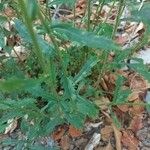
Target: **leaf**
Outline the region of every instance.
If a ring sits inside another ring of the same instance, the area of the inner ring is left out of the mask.
[[[78,137],[82,135],[81,131],[80,130],[76,128],[71,125],[69,127],[69,133],[72,138]]]
[[[3,81],[1,79],[0,84],[0,90],[3,92],[11,92],[19,90],[20,91],[26,90],[30,88],[35,86],[41,82],[41,80],[35,79],[22,79],[16,78],[13,78]]]
[[[89,73],[94,66],[99,62],[99,59],[95,56],[91,56],[83,66],[79,73],[74,77],[74,84],[76,84],[82,80],[84,80],[82,79],[89,75]]]
[[[70,144],[70,138],[66,135],[62,137],[60,143],[60,145],[63,150],[69,150],[71,142]]]
[[[133,133],[129,132],[128,133],[128,129],[127,131],[123,131],[123,136],[122,134],[121,140],[124,146],[128,148],[130,150],[137,150],[139,142],[137,138],[135,137],[134,137]]]
[[[131,16],[131,18],[136,21],[141,21],[147,24],[148,26],[150,23],[150,14],[149,16],[150,12],[150,5],[148,1],[147,3],[145,3],[141,9],[142,10],[137,11],[139,10],[135,10],[131,11],[132,18]]]
[[[52,28],[56,30],[59,33],[67,35],[68,39],[68,40],[75,41],[83,45],[87,46],[91,48],[102,49],[111,51],[109,50],[116,50],[120,48],[111,40],[105,37],[101,36],[96,36],[94,33],[88,32],[74,28],[66,24],[56,24],[58,25],[53,25]]]
[[[27,42],[31,44],[32,44],[32,40],[31,36],[28,31],[26,27],[20,20],[16,19],[15,22],[15,27],[21,37]],[[54,54],[54,50],[53,47],[49,44],[37,34],[36,33],[37,40],[44,54],[49,55],[50,55],[50,56]]]
[[[63,86],[64,90],[64,94],[68,99],[72,98],[70,99],[74,100],[76,99],[76,95],[74,87],[73,82],[69,77],[65,77],[65,75],[62,79]]]
[[[117,127],[118,128],[120,129],[121,128],[121,124],[118,119],[116,115],[115,116],[114,112],[111,112],[111,116],[113,120],[114,123]]]
[[[121,132],[117,129],[119,128],[115,128],[117,127],[113,124],[112,125],[114,132],[116,143],[116,150],[122,150],[121,143],[121,139],[122,135]]]
[[[54,132],[52,136],[55,141],[58,140],[60,140],[63,136],[65,132],[65,131],[64,127],[61,127],[59,128]]]
[[[127,99],[129,95],[131,92],[131,90],[130,89],[124,90],[121,88],[125,79],[124,77],[120,76],[118,76],[118,79],[116,81],[116,87],[114,92],[113,103],[116,104],[120,104],[125,102],[129,99]]]
[[[74,127],[79,128],[83,127],[84,122],[85,118],[85,116],[79,113],[77,114],[75,114],[71,113],[73,114],[69,113],[71,114],[66,113],[65,116],[65,117],[69,123],[71,123]]]
[[[49,121],[45,126],[44,129],[46,134],[48,134],[52,132],[55,128],[55,127],[63,122],[63,120],[59,117],[55,118],[54,118]]]
[[[32,19],[30,20],[34,20],[36,18],[38,10],[38,4],[37,0],[27,0],[25,1],[27,6],[28,12],[27,10],[28,14],[28,16]]]
[[[0,15],[0,26],[4,26],[2,25],[7,21],[7,17],[6,17],[2,15]]]
[[[52,0],[54,1],[50,1],[49,4],[50,8],[52,5],[56,5],[65,4],[65,5],[73,7],[76,1],[77,0]]]
[[[79,96],[78,95],[77,102],[77,108],[79,112],[90,117],[95,118],[96,118],[96,117],[98,114],[98,110],[94,103],[90,102],[90,101]]]
[[[144,124],[143,126],[143,120],[142,115],[140,116],[141,115],[137,116],[139,115],[136,116],[135,115],[131,121],[130,126],[129,128],[135,133],[142,128],[143,128]]]
[[[147,80],[150,82],[150,73],[148,69],[144,64],[140,63],[137,63],[133,64],[129,64],[129,67],[134,70],[136,71],[141,75]]]

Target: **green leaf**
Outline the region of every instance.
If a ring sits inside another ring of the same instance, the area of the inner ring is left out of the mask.
[[[54,130],[56,126],[61,124],[62,122],[63,124],[63,119],[62,119],[59,117],[55,118],[54,118],[49,121],[45,126],[44,128],[45,130],[45,134],[49,134],[50,133]]]
[[[20,112],[18,112],[14,110],[12,111],[11,111],[7,113],[4,114],[0,119],[0,124],[2,124],[6,122],[10,119],[17,117],[22,117],[20,116],[26,115]]]
[[[95,56],[91,56],[83,66],[79,73],[74,77],[74,84],[76,84],[82,80],[84,80],[82,79],[89,75],[89,73],[94,66],[99,62],[99,59]]]
[[[15,22],[15,27],[21,37],[27,42],[31,44],[32,44],[32,40],[31,36],[28,31],[26,27],[21,21],[16,19]],[[48,44],[45,40],[40,37],[40,35],[36,34],[37,40],[44,54],[49,55],[50,55],[50,56],[54,54],[54,50],[52,46],[49,45],[51,44]]]
[[[74,127],[79,128],[83,127],[84,122],[85,118],[85,116],[84,115],[79,113],[77,114],[69,113],[71,114],[67,113],[65,114],[66,116],[67,121],[73,125]]]
[[[1,26],[5,25],[3,24],[7,22],[7,17],[6,17],[2,15],[0,15],[0,26]]]
[[[112,112],[111,111],[111,115],[114,123],[117,127],[118,128],[120,129],[121,128],[121,124],[118,119],[116,115]]]
[[[18,91],[16,90],[21,91],[26,90],[30,88],[35,86],[41,82],[43,81],[36,79],[22,79],[16,78],[12,78],[4,81],[0,81],[0,90],[3,92],[9,92]]]
[[[38,4],[37,0],[27,0],[25,1],[27,6],[28,11],[28,15],[31,19],[32,20],[36,19],[37,14],[38,10]]]
[[[57,31],[57,32],[62,34],[66,34],[68,38],[68,40],[75,41],[81,44],[89,47],[92,48],[100,49],[109,50],[109,51],[119,49],[119,47],[111,40],[105,37],[101,36],[96,36],[94,33],[88,32],[74,28],[68,25],[64,24],[56,24],[58,25],[54,25],[51,27]]]
[[[150,12],[150,3],[148,2],[144,4],[140,10],[136,10],[138,9],[131,11],[132,18],[131,16],[131,18],[136,21],[141,21],[147,24],[148,25],[150,25],[150,14],[149,16]]]
[[[114,92],[113,103],[113,104],[117,104],[115,105],[120,104],[121,104],[126,102],[129,95],[130,93],[131,95],[131,90],[130,89],[124,90],[121,88],[125,80],[125,78],[121,76],[118,76],[117,80],[116,81],[116,87]]]
[[[76,98],[75,89],[74,88],[73,81],[69,78],[64,76],[62,79],[63,86],[65,94],[64,92],[64,94],[66,98],[70,99],[71,98],[73,100],[77,99]]]
[[[77,101],[77,110],[81,113],[85,115],[90,117],[95,118],[97,117],[99,111],[98,110],[96,107],[96,105],[90,101],[81,97],[82,96],[78,96]]]
[[[76,1],[77,0],[52,0],[54,1],[50,1],[49,4],[50,8],[52,5],[58,5],[63,4],[73,7]],[[69,8],[70,8],[70,7],[69,6]]]

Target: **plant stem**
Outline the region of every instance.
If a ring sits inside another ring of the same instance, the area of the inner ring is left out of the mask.
[[[101,13],[103,6],[105,2],[105,0],[102,0],[102,1],[98,7],[97,8],[93,21],[98,22],[97,21],[98,21],[98,17],[96,18],[96,15],[99,13]],[[96,22],[95,24],[93,27],[93,31],[94,31],[96,27]],[[99,1],[100,3],[100,0]],[[95,20],[96,19],[96,21]]]
[[[118,25],[119,27],[120,19],[120,18],[124,9],[125,4],[124,6],[125,0],[120,0],[119,5],[118,11],[116,19],[115,24],[112,35],[112,39],[113,39],[117,31]]]
[[[36,36],[34,32],[31,18],[28,16],[28,12],[27,11],[26,5],[23,0],[18,0],[18,2],[20,6],[24,19],[24,21],[29,32],[32,40],[32,42],[34,46],[34,51],[32,51],[36,54],[40,64],[43,69],[44,72],[48,72],[46,70],[46,65],[44,60],[45,60],[43,56],[42,51],[38,43]]]
[[[87,24],[87,31],[90,31],[90,24],[91,10],[91,0],[88,0],[87,7],[87,15],[88,19]]]

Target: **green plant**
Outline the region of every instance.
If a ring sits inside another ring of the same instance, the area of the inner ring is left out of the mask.
[[[1,72],[0,89],[0,131],[3,132],[7,125],[8,127],[7,120],[14,118],[18,118],[20,121],[20,128],[27,135],[27,140],[21,140],[17,147],[24,145],[22,144],[27,143],[27,147],[33,148],[32,142],[35,138],[49,134],[59,125],[64,123],[71,124],[78,128],[82,127],[87,117],[96,118],[99,112],[99,108],[88,98],[90,97],[95,98],[101,89],[98,85],[105,74],[121,68],[127,65],[132,69],[139,72],[143,76],[150,81],[149,71],[147,69],[141,62],[134,64],[127,64],[124,59],[132,58],[132,53],[148,41],[149,31],[149,24],[142,41],[134,47],[122,51],[121,47],[116,44],[111,38],[115,36],[119,22],[120,17],[125,5],[126,5],[125,1],[120,0],[119,5],[118,16],[114,27],[105,23],[105,22],[94,24],[90,21],[92,1],[88,0],[87,15],[85,15],[87,27],[87,30],[82,30],[75,27],[73,22],[69,23],[55,22],[45,14],[36,0],[18,0],[14,1],[2,1],[1,11],[5,4],[11,5],[15,9],[18,16],[17,17],[14,22],[15,34],[22,38],[22,43],[26,48],[30,50],[30,55],[23,64],[17,62],[14,58],[10,58],[4,61],[7,58],[2,58]],[[112,107],[116,105],[124,104],[131,90],[120,90],[120,86],[123,85],[125,78],[118,76],[112,102],[108,105],[112,113],[112,117],[115,117],[112,111]],[[112,50],[115,54],[115,58],[110,63],[108,60],[109,55]],[[10,31],[6,31],[1,25],[1,34],[7,36],[11,34]],[[3,37],[0,41],[0,47],[10,50],[4,43]],[[49,43],[41,37],[44,35],[49,37],[52,43]],[[8,18],[0,15],[0,22],[6,22]],[[148,23],[148,15],[145,19],[138,17],[137,19]],[[139,13],[139,16],[145,12],[145,6]],[[103,1],[98,11],[101,10],[106,1]],[[61,1],[61,3],[66,2],[75,3],[75,0],[68,1]],[[53,3],[60,4],[60,0],[55,0]],[[40,20],[40,24],[36,25],[35,20]],[[52,3],[47,3],[47,11]],[[66,46],[65,42],[69,42],[69,47]],[[136,15],[134,11],[132,15]],[[107,32],[100,32],[104,30]]]

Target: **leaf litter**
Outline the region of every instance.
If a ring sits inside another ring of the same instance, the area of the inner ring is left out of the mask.
[[[149,146],[147,141],[150,140],[147,134],[150,130],[149,125],[147,122],[148,118],[143,118],[144,113],[147,113],[145,110],[143,105],[139,105],[145,101],[148,103],[150,102],[150,95],[148,90],[149,86],[146,80],[139,75],[134,72],[129,73],[129,74],[121,70],[117,71],[124,74],[128,79],[128,85],[132,92],[128,98],[128,102],[132,102],[136,105],[125,105],[125,104],[117,106],[120,111],[116,110],[116,114],[121,111],[122,112],[128,114],[130,118],[128,118],[128,127],[119,129],[112,123],[112,118],[108,118],[109,114],[108,106],[111,102],[111,97],[112,99],[111,93],[115,86],[116,78],[114,74],[108,74],[102,79],[101,86],[106,92],[110,92],[109,96],[105,97],[101,97],[100,99],[96,100],[96,104],[102,106],[101,102],[107,102],[102,108],[103,112],[108,116],[103,116],[100,119],[104,121],[101,123],[93,122],[88,131],[81,131],[71,126],[68,127],[68,130],[66,130],[62,127],[59,128],[54,132],[52,137],[60,147],[64,150],[70,150],[75,148],[76,141],[81,139],[85,142],[85,146],[79,149],[92,150],[94,149],[99,150],[111,150],[115,148],[117,150],[121,150],[123,146],[129,149],[127,150],[136,150],[138,145],[145,147]],[[119,33],[116,37],[116,42],[123,47],[130,47],[138,42],[142,35],[145,30],[145,27],[143,23],[132,22],[128,25],[125,21],[121,23],[120,27],[125,32]],[[143,60],[145,64],[150,64],[150,49],[146,46],[145,49],[135,53],[134,57],[139,58]],[[76,18],[81,19],[85,12],[86,6],[86,0],[78,0],[76,7]],[[5,134],[11,133],[16,131],[17,125],[17,119],[11,119],[9,125],[5,129]],[[11,54],[14,57],[21,57],[21,60],[24,60],[20,54],[25,53],[22,50],[21,46],[17,46],[19,47],[14,47]],[[105,20],[110,10],[110,6],[106,5],[107,6],[103,7],[102,14],[98,14],[100,18],[99,19]],[[108,19],[107,23],[113,24],[116,16],[116,8],[114,7],[112,11],[113,12]],[[74,19],[74,15],[71,13],[68,15],[63,15],[59,14],[60,20],[67,20]],[[11,18],[15,16],[10,8],[7,10],[6,8],[6,15]],[[93,15],[91,15],[91,20],[95,19],[95,9],[93,9]],[[85,25],[81,24],[82,23],[77,23],[77,27],[78,26],[85,28]],[[130,14],[129,13],[126,7],[126,12],[124,13],[125,17]],[[86,135],[90,134],[90,137],[84,137],[84,133]],[[111,141],[113,136],[115,142]],[[17,49],[17,53],[13,51]],[[148,107],[147,110],[149,112]],[[5,27],[8,28],[8,26]],[[80,147],[80,145],[77,146]]]

